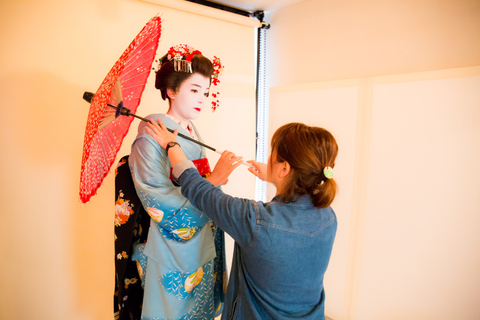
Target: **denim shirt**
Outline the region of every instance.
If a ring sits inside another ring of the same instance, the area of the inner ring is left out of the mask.
[[[279,201],[278,197],[267,203],[233,197],[226,194],[201,177],[188,161],[183,161],[174,167],[174,176],[179,177],[182,194],[189,199],[193,205],[209,215],[211,219],[235,240],[234,255],[222,319],[325,319],[324,311],[325,299],[323,280],[330,258],[337,227],[336,215],[331,207],[320,209],[314,208],[309,195],[300,196],[296,202],[286,204]]]

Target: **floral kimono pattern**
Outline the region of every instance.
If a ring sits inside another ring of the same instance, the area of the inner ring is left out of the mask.
[[[181,195],[180,188],[171,182],[171,166],[165,151],[145,130],[146,123],[141,122],[129,159],[129,164],[136,191],[143,206],[151,218],[147,244],[135,247],[133,255],[142,267],[146,265],[144,287],[144,294],[141,319],[149,320],[178,319],[211,319],[220,314],[223,306],[223,298],[226,287],[226,278],[224,252],[224,236],[223,231],[214,226],[208,216],[194,207],[188,200]],[[205,158],[204,149],[198,145],[180,137],[176,138],[188,159],[192,161]],[[163,115],[152,115],[148,117],[155,120],[159,118],[171,129],[178,129],[182,134],[189,134],[173,120]],[[208,161],[197,161],[199,170],[209,174]]]

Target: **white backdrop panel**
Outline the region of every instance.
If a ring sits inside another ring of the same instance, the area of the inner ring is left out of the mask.
[[[480,196],[480,172],[479,168],[480,148],[480,77],[464,77],[460,78],[375,85],[373,98],[369,179],[358,307],[358,319],[479,319],[478,295],[480,284],[480,232]]]

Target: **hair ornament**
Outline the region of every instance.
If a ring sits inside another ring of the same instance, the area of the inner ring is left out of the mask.
[[[328,179],[332,179],[334,175],[334,172],[332,167],[328,166],[324,167],[323,171],[323,175]]]
[[[221,63],[220,58],[214,56],[214,58],[212,62],[214,70],[212,76],[212,82],[215,87],[217,87],[220,82],[220,75],[222,74],[224,66]],[[219,101],[218,97],[219,93],[218,90],[216,93],[212,93],[213,100],[212,101],[212,110],[215,111],[219,106]]]
[[[170,48],[167,55],[167,60],[174,60],[174,70],[178,72],[183,72],[192,73],[191,61],[195,53],[196,54],[201,54],[201,52],[189,46],[184,44],[180,44]]]

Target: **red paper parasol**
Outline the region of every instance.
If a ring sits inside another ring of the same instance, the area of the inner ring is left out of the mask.
[[[161,33],[161,17],[153,17],[144,27],[131,43],[111,69],[92,98],[88,116],[84,141],[80,182],[80,198],[84,204],[94,195],[112,166],[124,138],[128,131],[133,118],[123,115],[115,111],[125,108],[135,112],[139,104],[148,77],[150,73]]]

